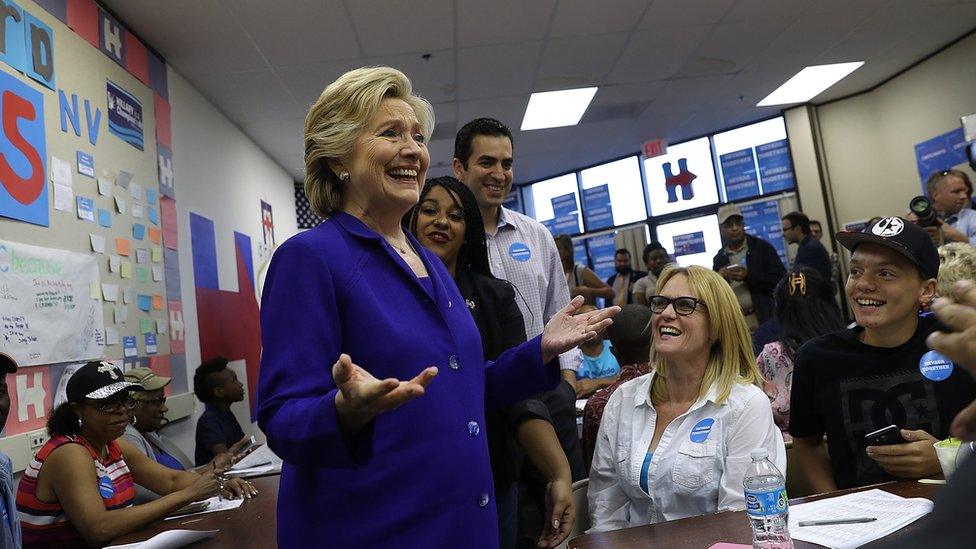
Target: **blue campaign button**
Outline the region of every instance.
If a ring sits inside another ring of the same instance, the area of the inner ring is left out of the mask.
[[[919,364],[919,369],[923,376],[932,381],[941,381],[946,379],[952,374],[954,367],[954,363],[946,357],[935,351],[930,351],[922,355]]]
[[[99,482],[98,486],[99,492],[103,499],[108,499],[112,498],[115,494],[115,489],[111,479],[107,476],[103,476],[99,478]]]
[[[515,260],[521,262],[529,261],[532,254],[527,245],[521,242],[516,242],[511,244],[508,251],[511,257]]]
[[[477,436],[480,432],[480,427],[478,423],[474,421],[470,421],[467,426],[470,436]]]
[[[712,418],[706,418],[701,420],[693,426],[690,435],[690,439],[692,442],[699,443],[703,442],[707,439],[709,435],[715,420]]]

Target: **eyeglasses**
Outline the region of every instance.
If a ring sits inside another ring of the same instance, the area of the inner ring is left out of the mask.
[[[702,300],[688,296],[683,296],[674,298],[670,298],[660,295],[654,295],[649,300],[649,304],[651,311],[655,314],[661,314],[667,309],[669,305],[673,305],[674,310],[678,315],[687,316],[694,313],[698,305],[707,308],[706,304]]]
[[[133,399],[127,396],[125,399],[116,399],[108,402],[100,401],[90,401],[91,405],[100,411],[107,414],[113,414],[118,413],[124,410],[129,411],[133,410],[136,406],[137,402]]]
[[[149,399],[137,398],[133,399],[138,403],[149,404],[153,404],[159,406],[165,404],[166,400],[166,396],[160,396],[155,398]]]

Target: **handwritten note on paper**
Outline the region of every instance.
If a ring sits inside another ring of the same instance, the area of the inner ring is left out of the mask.
[[[0,351],[9,354],[22,366],[81,361],[101,357],[104,352],[104,325],[100,300],[92,297],[92,287],[100,285],[98,263],[95,256],[0,240],[0,249],[4,250],[4,269],[0,270]]]
[[[789,529],[793,538],[838,549],[853,549],[894,532],[930,512],[933,507],[932,501],[922,498],[905,498],[877,489],[873,489],[791,506],[789,520]],[[800,521],[833,520],[853,517],[872,517],[878,520],[865,523],[822,526],[799,526]]]

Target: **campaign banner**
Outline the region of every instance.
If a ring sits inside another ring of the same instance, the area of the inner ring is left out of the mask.
[[[0,302],[4,303],[0,311],[0,351],[9,354],[22,366],[39,365],[102,358],[105,345],[98,262],[93,255],[40,247],[0,240]]]
[[[614,226],[613,214],[608,184],[605,184],[583,190],[582,198],[584,218],[587,230],[591,231]]]
[[[790,155],[788,140],[783,139],[765,144],[759,145],[755,148],[759,166],[763,194],[767,194],[796,188],[796,182]]]
[[[963,129],[959,127],[951,131],[917,144],[914,146],[918,172],[921,180],[923,194],[927,194],[924,184],[932,173],[948,169],[968,161],[965,149],[966,143]]]
[[[551,203],[554,214],[554,216],[558,218],[562,215],[577,212],[578,208],[576,198],[574,193],[570,193],[558,196],[551,198]]]
[[[49,203],[48,180],[46,173],[47,156],[44,120],[44,99],[42,93],[7,73],[0,70],[0,95],[2,99],[3,136],[0,141],[0,216],[43,226],[49,226]]]
[[[110,132],[139,150],[144,150],[143,124],[143,109],[140,101],[112,81],[107,80],[107,95],[108,127]]]
[[[591,261],[593,266],[593,270],[601,280],[605,280],[615,273],[614,258],[616,249],[615,234],[605,234],[587,239],[586,243]]]
[[[760,195],[759,182],[752,148],[748,148],[721,155],[720,162],[724,187],[726,191],[728,201],[733,201]]]
[[[777,200],[769,200],[748,204],[740,205],[744,220],[745,232],[761,238],[772,244],[784,265],[788,265],[785,240],[783,239],[780,209]]]
[[[556,217],[554,221],[554,235],[563,234],[576,234],[580,233],[579,219],[579,215],[577,211],[572,211],[574,212],[565,213]]]
[[[574,262],[587,266],[589,265],[589,261],[587,256],[586,243],[582,240],[577,240],[573,242]]]
[[[673,245],[675,252],[675,256],[682,256],[703,253],[706,251],[705,239],[703,230],[691,233],[676,235],[673,238]]]

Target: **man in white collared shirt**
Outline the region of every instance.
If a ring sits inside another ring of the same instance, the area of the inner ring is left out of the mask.
[[[713,387],[683,415],[669,425],[654,451],[647,472],[646,490],[640,480],[643,462],[654,431],[657,414],[651,402],[649,390],[654,376],[653,372],[625,384],[613,393],[605,409],[592,466],[589,487],[589,500],[593,531],[604,531],[660,522],[745,507],[742,480],[751,461],[749,454],[753,449],[766,448],[777,467],[785,474],[786,459],[784,445],[773,420],[768,397],[757,386],[736,384],[723,405],[716,404],[717,388]]]

